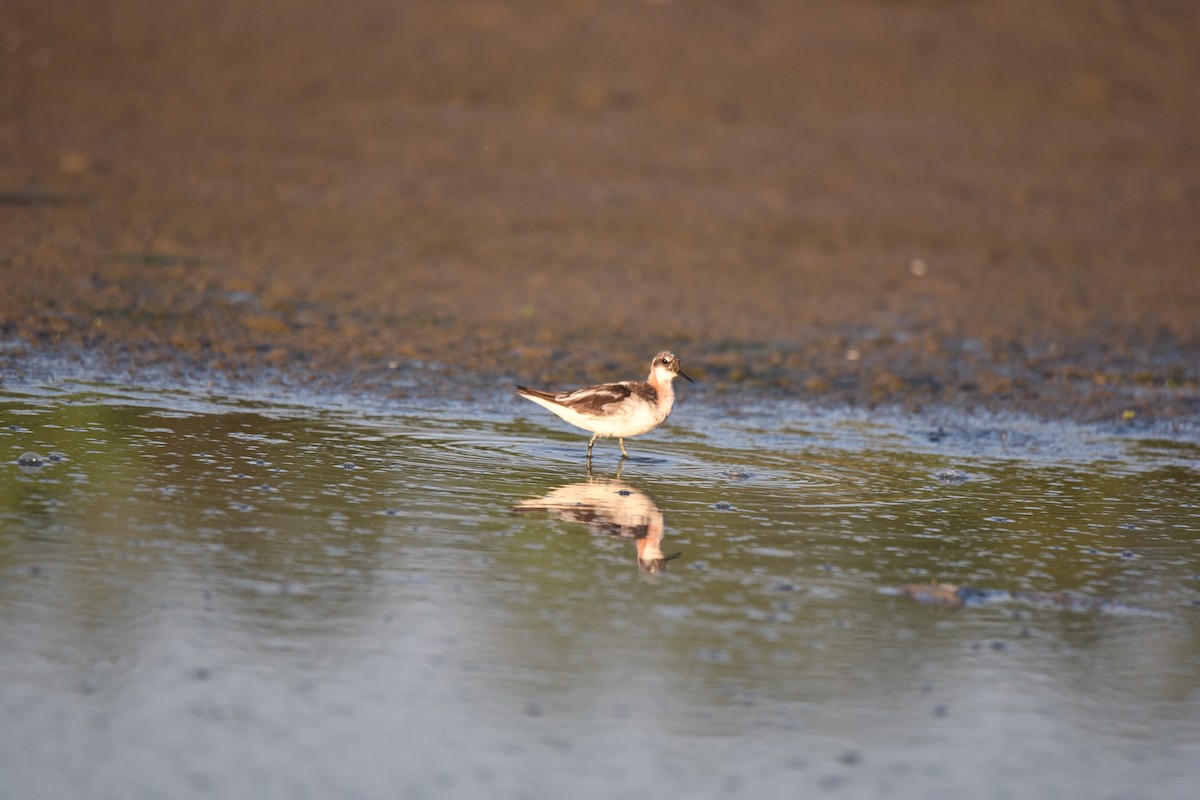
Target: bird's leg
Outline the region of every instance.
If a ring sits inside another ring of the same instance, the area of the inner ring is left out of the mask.
[[[621,450],[624,458],[628,458],[629,456],[624,446],[623,442],[623,438],[618,437],[618,439]]]
[[[588,445],[587,454],[587,461],[590,467],[592,455],[592,449],[595,442],[599,435],[600,434],[594,434],[591,438]]]

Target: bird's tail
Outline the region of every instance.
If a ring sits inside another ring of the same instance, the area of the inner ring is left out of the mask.
[[[556,393],[524,387],[518,385],[515,390],[519,395],[528,399],[532,399],[536,398],[541,400],[554,401]]]

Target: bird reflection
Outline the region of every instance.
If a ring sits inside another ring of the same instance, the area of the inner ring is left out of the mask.
[[[664,556],[661,546],[664,530],[663,515],[652,499],[645,493],[617,480],[590,479],[586,481],[564,485],[540,497],[522,501],[513,506],[515,512],[546,512],[562,520],[582,524],[593,533],[634,540],[637,550],[637,560],[640,571],[649,574],[659,574],[665,571],[667,562],[680,556],[680,552]]]

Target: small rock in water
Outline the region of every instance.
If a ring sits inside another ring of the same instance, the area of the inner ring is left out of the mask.
[[[753,472],[743,468],[735,467],[726,470],[724,474],[728,479],[742,481],[749,480],[755,477]]]
[[[943,483],[950,485],[958,485],[968,481],[968,475],[964,472],[960,470],[952,468],[944,468],[934,473],[933,477]]]
[[[713,508],[719,510],[728,510],[732,509],[732,504],[727,501],[722,500],[717,502],[713,505]]]
[[[27,466],[36,467],[41,466],[45,463],[45,458],[39,454],[32,452],[26,452],[19,457],[17,463],[22,466]]]

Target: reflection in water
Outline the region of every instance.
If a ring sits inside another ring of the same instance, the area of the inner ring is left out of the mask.
[[[522,501],[512,507],[515,512],[547,512],[562,520],[582,524],[594,533],[635,540],[639,570],[648,574],[659,574],[665,571],[666,562],[680,556],[680,552],[664,556],[661,547],[664,530],[663,514],[653,500],[645,493],[617,480],[590,480],[564,485],[540,497]]]

